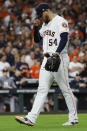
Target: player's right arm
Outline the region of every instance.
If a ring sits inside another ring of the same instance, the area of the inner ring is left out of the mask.
[[[42,38],[40,35],[39,31],[40,27],[40,20],[39,19],[35,19],[34,22],[34,40],[36,43],[40,42],[40,41]]]

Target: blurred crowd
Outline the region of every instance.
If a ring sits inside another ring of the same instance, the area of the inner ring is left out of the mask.
[[[35,43],[33,37],[34,31],[33,26],[33,22],[36,17],[36,13],[35,9],[38,3],[45,2],[47,2],[50,6],[52,8],[53,12],[64,17],[68,21],[69,25],[69,48],[68,52],[70,57],[69,74],[71,81],[70,83],[71,87],[83,87],[83,88],[87,87],[87,12],[87,7],[86,0],[34,0],[0,0],[0,88],[14,88],[18,87],[26,82],[26,78],[33,79],[31,78],[38,79],[39,77],[39,73],[42,60],[43,59],[42,42],[38,43]]]
[[[64,17],[68,21],[69,25],[69,50],[68,52],[70,57],[69,74],[70,78],[75,78],[76,81],[77,75],[81,75],[79,79],[87,79],[87,12],[87,4],[85,4],[86,0],[80,1],[82,0],[64,0],[66,1],[60,0],[55,0],[55,2],[52,0],[44,0],[46,1],[40,0],[24,0],[26,1],[20,0],[0,0],[0,78],[3,77],[3,72],[4,68],[7,71],[8,77],[14,77],[16,84],[19,80],[20,85],[21,84],[25,83],[27,77],[28,78],[33,79],[31,78],[37,79],[39,78],[39,74],[41,63],[43,58],[42,47],[42,42],[38,43],[35,43],[33,37],[34,31],[33,26],[33,22],[36,17],[36,13],[35,9],[38,3],[45,2],[49,3],[50,7],[52,7],[53,12]]]

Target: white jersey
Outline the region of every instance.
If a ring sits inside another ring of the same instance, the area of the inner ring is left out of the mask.
[[[64,32],[69,32],[68,23],[63,17],[57,15],[47,24],[43,23],[43,24],[40,30],[39,29],[40,34],[43,39],[43,52],[46,53],[55,53],[59,45],[60,39],[60,34]],[[61,53],[66,53],[67,52],[68,42],[67,43],[65,47]]]
[[[76,67],[79,68],[84,68],[84,65],[82,63],[78,62],[76,62],[76,63],[72,61],[71,63],[70,61],[69,68],[70,69],[72,69]],[[69,76],[73,77],[77,77],[75,76],[81,72],[79,71],[75,71],[73,72],[69,72]]]

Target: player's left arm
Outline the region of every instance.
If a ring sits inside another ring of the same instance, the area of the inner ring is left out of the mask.
[[[59,45],[56,51],[57,54],[60,54],[66,45],[68,40],[68,30],[69,32],[68,24],[65,20],[64,22],[61,22],[60,25],[60,40]]]
[[[60,40],[59,45],[56,51],[56,52],[61,53],[61,52],[64,48],[65,47],[68,40],[68,33],[66,32],[62,33],[60,35]]]

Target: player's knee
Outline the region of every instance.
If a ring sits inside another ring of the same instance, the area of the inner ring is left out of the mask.
[[[38,89],[37,93],[46,94],[48,93],[48,88],[44,87],[46,88],[40,86]]]
[[[64,97],[70,97],[68,96],[73,97],[74,100],[74,96],[71,90],[72,89],[67,89],[69,90],[64,90],[63,93]]]

